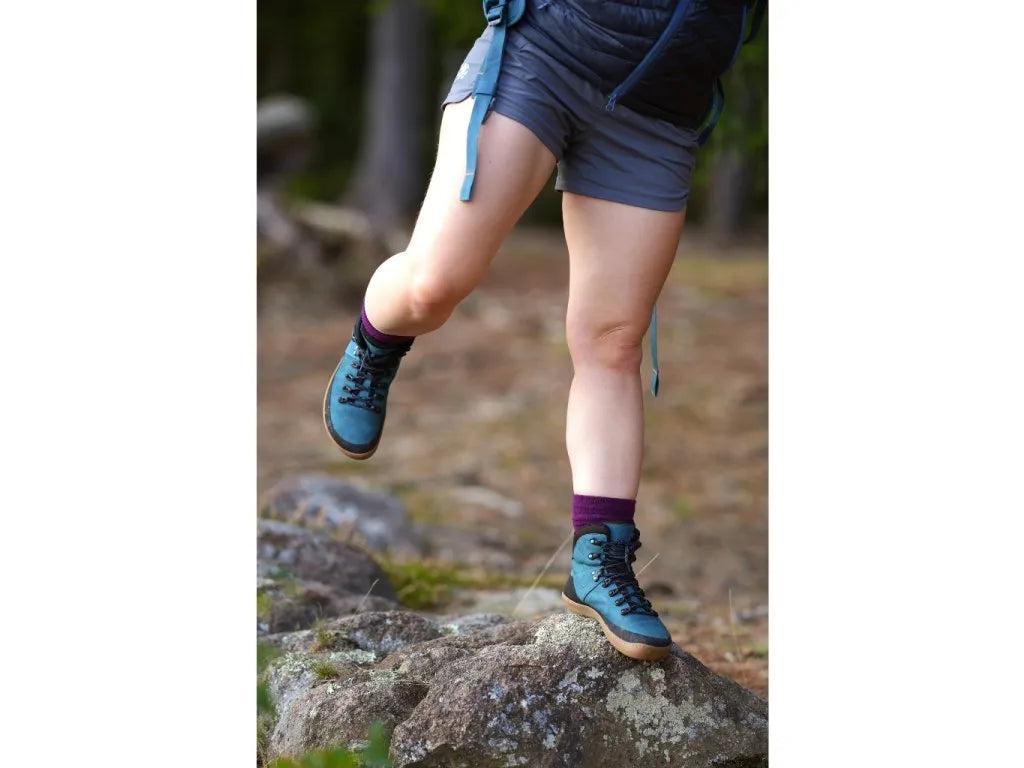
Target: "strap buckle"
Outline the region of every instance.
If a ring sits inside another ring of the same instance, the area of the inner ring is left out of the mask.
[[[483,12],[489,26],[497,26],[504,22],[506,15],[506,10],[509,0],[483,0]]]

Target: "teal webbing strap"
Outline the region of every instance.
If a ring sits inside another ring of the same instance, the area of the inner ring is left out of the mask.
[[[723,112],[725,99],[724,94],[724,90],[720,78],[715,81],[712,94],[712,100],[708,115],[704,122],[704,126],[699,133],[697,139],[698,146],[703,146],[709,139]]]
[[[652,311],[649,329],[649,340],[652,368],[651,390],[653,396],[657,396],[659,388],[659,367],[657,337],[657,307],[655,303]]]
[[[474,103],[469,122],[467,133],[467,151],[466,170],[460,194],[460,201],[470,201],[474,184],[477,164],[477,150],[479,133],[493,103],[499,76],[507,28],[518,21],[525,9],[525,0],[483,0],[483,8],[488,24],[494,28],[494,33],[475,83],[473,91]]]

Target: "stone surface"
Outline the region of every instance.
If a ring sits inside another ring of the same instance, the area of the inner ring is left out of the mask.
[[[310,627],[318,620],[343,616],[359,612],[396,610],[401,609],[400,603],[378,595],[339,594],[333,589],[319,582],[291,579],[281,581],[265,578],[257,578],[257,635],[292,631]]]
[[[520,618],[553,613],[561,613],[565,611],[565,604],[561,597],[561,590],[549,587],[515,587],[517,588],[486,590],[462,589],[453,590],[452,603],[465,611],[505,614]]]
[[[270,743],[271,757],[365,737],[369,723],[379,718],[392,730],[391,755],[397,768],[616,765],[689,768],[753,768],[767,765],[767,703],[750,691],[714,673],[677,647],[658,662],[636,662],[618,653],[606,641],[595,621],[567,613],[532,622],[448,618],[442,625],[422,616],[396,624],[395,616],[416,617],[416,613],[366,613],[336,621],[340,634],[352,647],[325,653],[372,653],[374,660],[388,648],[401,645],[376,661],[339,658],[339,676],[325,679],[303,669],[311,664],[307,642],[284,642],[281,647],[296,649],[272,665],[270,690],[279,714]]]
[[[412,675],[400,675],[393,670],[359,670],[339,680],[329,680],[300,692],[285,710],[271,735],[269,747],[271,754],[299,754],[314,749],[331,747],[343,742],[349,744],[365,739],[373,720],[380,720],[388,731],[408,716],[428,690],[428,685]]]
[[[276,520],[260,519],[258,523],[258,547],[257,576],[281,582],[296,579],[322,584],[338,596],[371,594],[397,601],[394,590],[380,566],[363,550],[332,538],[326,534]]]
[[[430,557],[443,561],[454,562],[494,571],[513,570],[517,568],[518,560],[509,550],[507,537],[503,536],[501,532],[486,526],[479,527],[446,523],[424,522],[415,522],[414,528]]]
[[[301,474],[284,478],[267,491],[261,503],[261,515],[348,538],[372,551],[385,552],[395,555],[421,555],[423,550],[419,535],[411,524],[406,510],[400,499],[388,494],[365,490],[338,478],[319,474]]]
[[[320,627],[274,636],[267,636],[266,640],[289,652],[309,652],[325,650],[343,650],[356,648],[383,655],[413,644],[441,637],[443,633],[438,623],[419,614],[404,610],[367,612],[324,621]]]

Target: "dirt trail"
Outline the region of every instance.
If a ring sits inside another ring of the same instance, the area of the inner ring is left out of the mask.
[[[385,435],[378,453],[368,462],[349,461],[328,441],[319,418],[323,389],[351,332],[356,306],[317,316],[277,312],[264,314],[259,320],[258,465],[260,491],[286,473],[322,470],[401,495],[414,518],[488,531],[503,542],[523,573],[535,574],[568,533],[571,483],[564,443],[564,406],[572,371],[563,336],[568,270],[564,240],[557,230],[521,230],[508,241],[484,284],[461,306],[442,330],[418,339],[393,386]],[[699,241],[686,237],[659,303],[662,385],[658,398],[645,394],[646,454],[637,521],[644,539],[636,567],[658,555],[641,577],[680,644],[711,665],[763,694],[767,692],[767,261],[764,249],[750,248],[716,258]],[[562,573],[567,553],[554,566]],[[645,386],[650,365],[644,360]]]

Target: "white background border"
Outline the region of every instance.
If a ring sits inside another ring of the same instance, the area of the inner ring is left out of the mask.
[[[250,765],[253,739],[253,569],[255,490],[255,5],[242,2],[154,4],[96,2],[8,4],[0,14],[0,213],[0,319],[3,330],[4,535],[5,738],[1,762],[137,765]],[[771,478],[771,748],[776,767],[1005,765],[1016,756],[1022,679],[1017,652],[1021,579],[1022,335],[1021,139],[1019,4],[930,5],[893,3],[773,3],[771,13]]]

